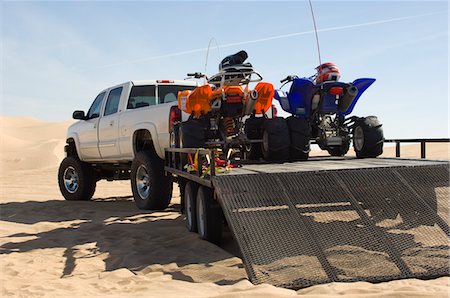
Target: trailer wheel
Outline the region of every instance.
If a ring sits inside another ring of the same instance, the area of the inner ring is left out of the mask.
[[[289,159],[290,143],[289,128],[285,119],[280,117],[264,120],[263,131],[263,144],[262,148],[264,159],[268,161],[279,162],[283,162]]]
[[[246,135],[249,140],[261,140],[263,135],[263,124],[265,119],[262,117],[258,117],[252,116],[246,120],[244,130]],[[251,143],[247,152],[247,158],[250,160],[259,160],[262,156],[262,143]]]
[[[58,172],[58,182],[61,193],[66,200],[90,200],[95,192],[96,182],[97,181],[94,170],[90,165],[81,161],[76,157],[68,156],[61,163]]]
[[[360,118],[355,121],[353,132],[353,143],[354,149],[358,158],[373,158],[378,156],[383,153],[383,149],[384,137],[383,132],[382,125],[376,116],[369,116],[364,118]]]
[[[193,117],[189,117],[187,121],[181,123],[181,137],[182,147],[187,148],[201,148],[205,147],[206,136],[205,138],[206,126],[205,119],[194,119]]]
[[[168,207],[172,194],[172,174],[165,173],[163,160],[158,157],[155,153],[148,151],[142,151],[137,153],[131,165],[131,184],[134,201],[139,209],[162,210]]]
[[[184,194],[184,205],[185,203],[184,210],[186,219],[186,223],[187,229],[191,232],[197,232],[197,210],[196,208],[197,194],[199,186],[196,182],[188,181],[185,187]]]
[[[218,202],[214,200],[214,194],[213,190],[207,187],[201,186],[198,191],[197,196],[197,224],[198,232],[201,238],[208,241],[218,245],[220,244],[222,236],[223,222],[222,211],[220,206]]]
[[[302,119],[291,116],[287,118],[287,123],[289,128],[290,136],[290,156],[293,161],[307,160],[309,156],[310,148],[310,139],[312,131],[310,122],[306,119]]]

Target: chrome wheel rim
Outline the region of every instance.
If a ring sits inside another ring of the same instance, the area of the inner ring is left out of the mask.
[[[147,199],[150,192],[151,187],[150,184],[150,179],[149,174],[147,169],[144,165],[140,165],[137,170],[136,175],[136,184],[138,193],[141,199],[145,200],[146,199]]]
[[[204,237],[206,228],[205,227],[205,221],[204,202],[204,197],[202,196],[198,197],[197,198],[197,208],[198,228],[198,232],[201,237]]]
[[[78,190],[79,186],[79,177],[77,172],[74,167],[70,166],[65,169],[63,177],[64,177],[64,182],[65,188],[68,192],[72,194],[76,192]]]
[[[357,151],[361,151],[364,145],[364,132],[361,126],[357,126],[355,129],[353,136],[353,140],[354,146]]]

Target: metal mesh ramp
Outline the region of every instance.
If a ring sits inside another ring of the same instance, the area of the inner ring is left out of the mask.
[[[404,167],[389,167],[282,173],[261,173],[257,175],[232,175],[215,177],[214,184],[227,221],[238,243],[249,278],[255,284],[266,283],[289,288],[298,288],[335,281],[353,281],[362,280],[376,282],[404,278],[428,278],[449,275],[450,252],[449,247],[449,166],[447,162],[435,165]]]

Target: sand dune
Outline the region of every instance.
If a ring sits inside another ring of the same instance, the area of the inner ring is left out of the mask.
[[[187,232],[183,219],[179,212],[179,194],[176,187],[170,208],[164,212],[140,211],[135,207],[131,197],[130,183],[126,181],[114,182],[99,181],[93,200],[88,202],[66,202],[60,195],[56,180],[57,166],[63,155],[65,130],[71,121],[60,123],[48,123],[25,117],[0,117],[0,199],[1,203],[0,234],[0,296],[5,297],[96,297],[100,296],[157,297],[288,297],[300,295],[304,297],[327,297],[339,295],[346,297],[449,297],[450,278],[446,277],[426,281],[411,279],[375,284],[363,282],[319,285],[296,291],[279,288],[268,285],[253,285],[248,281],[241,259],[214,245],[199,239],[196,234]],[[427,148],[429,156],[441,159],[448,158],[448,146],[432,145]],[[417,156],[414,146],[404,146],[401,154]],[[387,153],[395,150],[388,148]]]

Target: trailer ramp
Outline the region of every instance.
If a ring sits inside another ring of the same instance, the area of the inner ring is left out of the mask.
[[[240,248],[244,264],[250,280],[256,284],[267,283],[278,286],[296,289],[322,283],[358,281],[378,282],[404,278],[431,278],[449,275],[450,252],[449,247],[449,162],[413,161],[395,159],[343,160],[332,159],[279,165],[259,165],[245,166],[231,175],[214,176],[213,182],[226,219]]]

